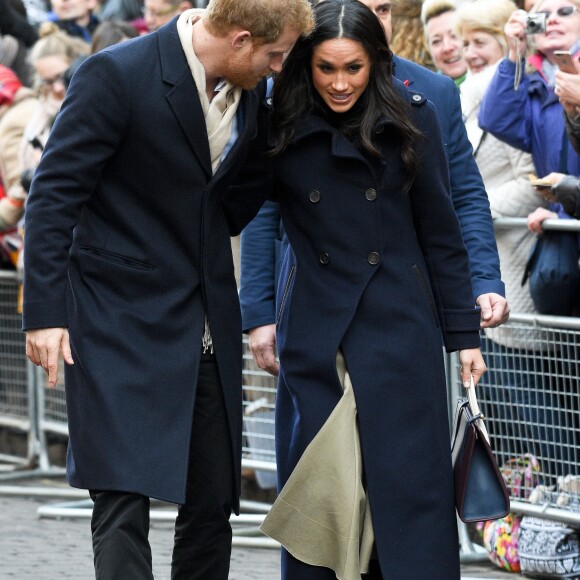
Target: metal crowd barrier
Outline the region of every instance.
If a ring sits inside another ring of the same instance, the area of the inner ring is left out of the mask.
[[[477,388],[478,400],[484,413],[493,448],[499,465],[504,471],[510,491],[512,511],[523,514],[538,515],[565,522],[580,524],[580,511],[577,507],[580,501],[580,318],[516,314],[512,314],[508,323],[493,331],[493,340],[482,333],[483,352],[488,369]],[[459,375],[459,367],[456,360],[449,367],[449,391],[451,404],[462,396],[463,389]],[[554,489],[553,498],[560,498],[552,503],[534,503],[532,493],[539,484]]]
[[[25,337],[21,330],[21,317],[16,311],[18,283],[14,272],[0,272],[0,438],[4,427],[28,436],[28,449],[26,455],[0,454],[0,460],[6,467],[0,475],[0,483],[12,483],[18,480],[62,476],[65,470],[51,461],[49,454],[49,442],[53,436],[68,437],[63,364],[60,360],[59,381],[55,389],[48,389],[45,372],[28,362],[25,353]],[[258,486],[264,489],[276,488],[274,448],[274,410],[276,379],[256,367],[244,338],[243,373],[243,400],[244,414],[242,467],[254,470]],[[86,491],[76,489],[35,487],[29,485],[0,485],[0,494],[48,497],[74,501],[41,506],[38,510],[39,517],[52,518],[68,517],[87,518],[92,512],[92,504]],[[242,515],[231,517],[235,546],[276,548],[280,545],[261,534],[258,527],[271,506],[267,503],[243,499],[241,503]],[[151,513],[151,521],[171,521],[175,519],[176,509],[155,501]]]
[[[243,426],[243,467],[256,470],[257,484],[264,489],[276,488],[275,474],[276,468],[274,446],[274,410],[276,387],[276,379],[256,366],[248,346],[247,338],[243,337],[243,361],[242,380],[244,417]],[[37,388],[38,414],[37,420],[40,443],[40,452],[39,463],[49,469],[55,467],[50,464],[47,449],[47,440],[50,435],[68,436],[64,381],[63,360],[59,360],[59,381],[54,389],[47,388],[46,373],[40,368],[34,369]]]
[[[3,471],[10,471],[14,468],[32,466],[38,451],[35,399],[35,386],[31,369],[25,356],[25,339],[21,329],[21,318],[16,309],[19,289],[19,283],[15,272],[0,270],[0,427],[3,428],[2,447],[5,451],[0,454],[0,461],[5,463]],[[18,448],[8,435],[12,432],[24,435],[27,441],[24,449]]]
[[[538,515],[565,522],[580,523],[580,510],[569,507],[580,502],[580,318],[570,318],[512,313],[509,323],[495,330],[491,337],[483,333],[483,350],[489,370],[478,387],[478,395],[498,462],[509,476],[513,512]],[[51,435],[67,436],[65,399],[62,383],[53,390],[47,389],[44,372],[26,364],[23,335],[20,331],[20,317],[15,310],[18,283],[14,274],[0,272],[0,428],[17,429],[28,435],[28,451],[20,456],[0,455],[0,459],[20,470],[27,468],[38,473],[62,473],[62,469],[50,463],[47,442]],[[244,440],[242,466],[256,470],[257,483],[264,488],[275,488],[274,413],[276,379],[255,367],[245,340],[243,371]],[[245,508],[253,512],[232,520],[247,528],[238,528],[238,545],[276,547],[275,542],[260,537],[255,526],[267,511],[269,505],[258,502],[244,502]],[[86,517],[90,512],[90,504],[85,501],[42,507],[39,512],[42,517]],[[446,359],[451,418],[456,399],[463,394],[456,357]],[[530,496],[536,485],[552,486],[566,502],[533,504]],[[479,557],[482,551],[472,545],[464,526],[459,525],[463,559]],[[546,220],[544,228],[580,231],[580,222],[573,220]],[[495,224],[498,228],[524,227],[526,219],[498,219]],[[153,519],[174,519],[174,510],[153,510]],[[70,490],[69,498],[79,498],[79,490]],[[17,493],[16,489],[4,486],[4,493]],[[0,474],[1,481],[18,474]]]

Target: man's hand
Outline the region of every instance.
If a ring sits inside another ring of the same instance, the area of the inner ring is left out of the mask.
[[[74,364],[72,357],[70,346],[68,330],[65,328],[46,328],[27,331],[26,336],[26,353],[28,357],[35,365],[40,366],[48,373],[48,384],[50,388],[54,388],[58,380],[58,360],[59,352],[62,352],[63,358],[66,363],[70,365]]]
[[[275,324],[252,328],[248,333],[249,339],[249,345],[253,355],[254,360],[258,367],[277,377],[279,370],[279,366],[275,358],[276,332],[276,328]]]
[[[497,293],[490,293],[480,295],[475,302],[481,307],[481,328],[491,328],[496,327],[504,323],[508,320],[510,312],[510,308],[506,299]]]

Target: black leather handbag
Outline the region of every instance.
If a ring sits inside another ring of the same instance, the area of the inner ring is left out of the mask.
[[[466,523],[498,519],[507,515],[510,510],[509,494],[489,443],[489,436],[483,421],[483,416],[478,406],[473,379],[471,385],[467,390],[468,398],[459,399],[456,411],[452,441],[452,461],[453,465],[455,501],[457,512],[461,520]]]

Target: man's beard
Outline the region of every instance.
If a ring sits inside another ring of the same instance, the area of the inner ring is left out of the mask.
[[[251,66],[251,56],[245,56],[243,57],[234,57],[226,61],[225,66],[225,72],[223,76],[231,83],[245,90],[250,90],[256,87],[260,80],[264,75],[257,74]]]

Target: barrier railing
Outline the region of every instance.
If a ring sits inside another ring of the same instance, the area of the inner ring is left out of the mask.
[[[32,372],[25,355],[25,339],[21,329],[21,318],[16,309],[19,287],[16,272],[0,270],[0,427],[6,429],[3,444],[4,452],[0,453],[0,460],[7,463],[8,467],[32,465],[38,452],[35,399],[36,391]],[[14,431],[26,437],[27,443],[24,450],[13,444],[6,435],[6,431]]]
[[[541,514],[555,520],[580,523],[580,513],[555,504],[537,505],[530,502],[530,493],[537,484],[557,486],[569,497],[580,494],[580,319],[513,313],[508,324],[495,330],[492,338],[483,335],[483,350],[489,370],[477,389],[482,408],[488,416],[487,423],[499,464],[510,467],[513,478],[522,471],[521,465],[527,461],[529,478],[518,485],[510,481],[513,511],[525,514]],[[18,284],[13,272],[0,272],[0,427],[16,429],[28,435],[27,453],[20,455],[2,454],[0,459],[20,469],[40,467],[43,473],[62,473],[62,468],[50,464],[47,440],[51,434],[68,435],[63,384],[52,390],[45,388],[46,380],[43,372],[27,364],[24,349],[24,337],[20,330],[20,318],[15,309]],[[245,341],[243,374],[244,412],[243,466],[256,470],[259,485],[268,488],[275,487],[274,412],[276,380],[268,374],[256,368]],[[451,357],[447,362],[449,401],[452,408],[462,389],[455,359]],[[544,228],[580,231],[580,222],[573,220],[546,220]],[[524,227],[526,219],[497,219],[496,228]],[[268,505],[249,502],[252,510],[264,514]],[[251,545],[261,545],[257,538],[247,538]],[[256,518],[253,514],[246,523]]]
[[[510,489],[513,511],[524,514],[540,515],[561,521],[580,523],[580,513],[555,504],[536,505],[530,501],[531,492],[539,485],[552,486],[567,503],[575,503],[580,500],[580,319],[554,316],[512,314],[508,323],[494,330],[493,341],[482,333],[483,352],[488,370],[480,382],[477,391],[498,463],[504,470]],[[457,362],[449,366],[449,389],[451,402],[463,395]]]

